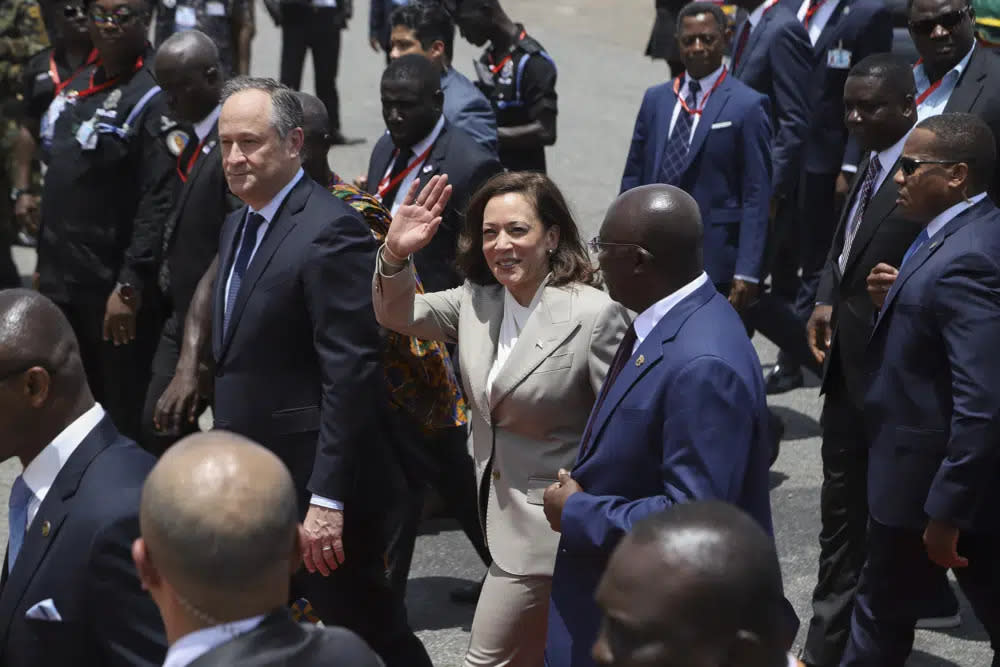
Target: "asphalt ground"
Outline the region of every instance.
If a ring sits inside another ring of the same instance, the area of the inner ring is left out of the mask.
[[[548,152],[549,173],[564,191],[586,238],[596,234],[606,209],[616,195],[636,113],[644,90],[667,79],[667,67],[642,56],[653,18],[653,3],[648,0],[503,0],[506,11],[544,45],[559,66],[559,139]],[[786,591],[804,624],[795,648],[801,645],[810,614],[809,601],[816,579],[819,521],[819,496],[822,477],[819,416],[822,403],[813,377],[805,387],[773,398],[771,404],[788,425],[781,455],[772,470],[772,508]],[[439,667],[460,666],[467,644],[474,608],[450,602],[448,592],[457,585],[478,581],[485,569],[453,521],[427,521],[418,540],[408,591],[410,621]],[[366,172],[369,152],[383,130],[378,87],[385,56],[370,51],[367,30],[367,1],[357,0],[357,15],[343,36],[339,83],[344,134],[367,139],[364,145],[334,148],[330,158],[334,168],[345,180]],[[911,666],[988,666],[991,655],[984,631],[965,605],[963,627],[951,632],[918,632]],[[252,69],[254,75],[278,76],[281,37],[258,2]],[[456,43],[454,66],[470,76],[478,50],[459,39]],[[20,467],[16,460],[0,465],[0,498],[5,498]],[[765,369],[775,361],[776,349],[759,335],[754,341]],[[14,253],[23,273],[28,276],[34,264],[34,253],[19,247]],[[313,91],[311,65],[306,65],[303,89]],[[0,532],[6,537],[7,521],[0,521]],[[0,512],[5,518],[6,502],[2,502]]]

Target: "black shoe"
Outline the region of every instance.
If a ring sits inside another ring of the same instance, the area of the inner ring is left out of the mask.
[[[345,137],[339,130],[331,133],[329,140],[332,145],[355,145],[365,143],[365,138],[351,138]]]
[[[477,605],[483,585],[484,579],[477,583],[469,584],[452,589],[449,595],[451,600],[456,603]]]
[[[776,364],[767,376],[765,380],[766,391],[767,395],[781,394],[803,386],[804,384],[804,378],[801,368],[797,366],[793,367],[789,367],[783,364]]]

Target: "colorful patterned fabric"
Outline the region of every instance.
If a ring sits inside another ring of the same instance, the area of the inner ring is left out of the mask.
[[[461,426],[467,423],[467,406],[463,396],[447,349],[443,343],[436,341],[427,341],[385,330],[383,337],[385,343],[383,359],[390,396],[393,405],[411,416],[425,431],[448,427]],[[382,242],[391,224],[391,214],[372,196],[344,182],[335,173],[328,188],[331,193],[350,205],[364,217],[377,241]],[[423,293],[422,284],[417,276],[417,293]]]

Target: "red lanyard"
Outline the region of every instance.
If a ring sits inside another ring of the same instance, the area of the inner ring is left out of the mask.
[[[98,59],[98,53],[96,49],[92,49],[84,64],[78,67],[64,82],[59,75],[58,68],[54,59],[54,50],[50,52],[49,65],[49,75],[55,87],[54,97],[59,95],[85,67],[95,63]]]
[[[81,99],[90,96],[117,84],[121,76],[109,80],[97,85],[93,84],[96,71],[91,74],[89,86],[87,89],[80,91],[72,91],[69,95],[77,99]],[[139,56],[132,73],[139,71],[143,65],[143,57]]]
[[[727,69],[723,66],[723,72],[709,91],[704,95],[700,104],[697,108],[692,110],[684,99],[679,94],[682,76],[677,77],[674,82],[673,91],[684,111],[690,114],[698,115],[702,114],[704,108],[710,96],[721,84],[725,79],[728,73]]]
[[[495,65],[491,65],[490,68],[493,74],[498,74],[507,63],[512,59],[512,55],[508,53],[499,63]],[[523,40],[526,36],[526,31],[522,30],[517,40],[518,41]],[[489,59],[492,61],[492,54]]]
[[[193,155],[192,155],[187,164],[185,169],[181,169],[181,159],[183,154],[183,150],[178,156],[177,161],[177,172],[182,182],[186,183],[187,178],[200,155],[205,142],[204,138],[198,144]]]
[[[811,19],[826,2],[828,0],[820,0],[820,1],[808,8],[804,17],[803,22],[804,27],[808,28]]]
[[[407,175],[427,158],[433,148],[433,143],[390,182],[388,175],[380,181],[377,191],[377,195],[380,199],[388,192],[394,189]],[[394,154],[394,160],[398,158],[399,154],[398,148]]]
[[[943,81],[943,77],[932,84],[923,92],[918,95],[915,100],[915,105],[918,106],[924,102],[933,92],[939,88]],[[914,70],[918,66],[922,64],[923,61],[921,57],[914,66]]]

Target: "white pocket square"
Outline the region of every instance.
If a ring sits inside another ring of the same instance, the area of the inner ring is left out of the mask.
[[[52,599],[46,599],[35,604],[27,611],[25,617],[28,619],[32,619],[46,621],[61,622],[62,619]]]
[[[711,125],[711,129],[720,129],[732,126],[732,121],[723,121],[721,122],[714,123]]]

